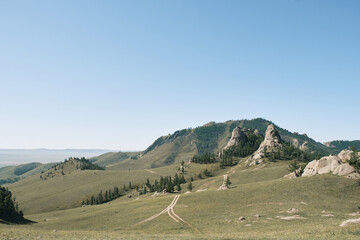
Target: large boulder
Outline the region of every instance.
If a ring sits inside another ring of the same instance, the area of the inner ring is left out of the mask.
[[[340,165],[340,161],[338,157],[334,156],[327,156],[329,157],[324,157],[319,160],[314,160],[309,163],[305,168],[303,173],[302,176],[312,176],[318,174],[322,174],[332,172]]]
[[[340,165],[333,171],[333,175],[334,174],[341,176],[344,176],[354,173],[355,171],[354,167],[353,167],[347,163],[345,163]]]
[[[239,127],[238,126],[233,129],[231,138],[227,144],[224,148],[224,150],[225,150],[233,146],[237,146],[240,142],[245,142],[247,141],[247,137],[245,132]]]
[[[342,150],[338,155],[339,159],[344,163],[348,161],[350,159],[352,151],[350,150]],[[359,158],[360,156],[360,152],[358,152]]]
[[[348,176],[352,178],[357,178],[358,174],[356,174],[356,170],[351,166],[347,163],[342,163],[340,158],[337,156],[328,156],[322,158],[318,160],[314,160],[308,163],[306,167],[305,167],[302,175],[303,177],[316,175],[317,174],[324,174],[332,172],[333,174],[341,176]]]
[[[276,129],[273,124],[269,124],[267,128],[263,142],[260,145],[257,151],[255,153],[251,154],[253,155],[249,158],[248,163],[249,161],[251,166],[257,162],[262,162],[262,160],[265,156],[265,147],[267,152],[272,152],[279,149],[281,146],[283,141],[282,140],[279,133]]]

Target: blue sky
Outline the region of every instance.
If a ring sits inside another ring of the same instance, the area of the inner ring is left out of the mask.
[[[65,1],[0,1],[0,148],[98,148],[132,150],[143,150],[158,137],[182,128],[195,127],[211,121],[264,117],[289,130],[307,134],[319,142],[339,139],[360,139],[359,109],[360,69],[360,1],[308,1],[296,0],[279,1]]]

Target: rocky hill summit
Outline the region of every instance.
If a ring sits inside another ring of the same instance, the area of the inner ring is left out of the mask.
[[[240,142],[246,142],[247,140],[246,130],[241,129],[239,126],[238,126],[233,129],[231,138],[224,148],[224,150],[225,150],[233,146],[235,146],[239,145]]]
[[[268,125],[268,126],[266,130],[264,139],[260,146],[256,152],[252,154],[248,161],[249,164],[252,165],[259,163],[263,161],[262,159],[265,158],[265,153],[268,152],[274,152],[281,148],[283,141],[279,133],[273,124]]]

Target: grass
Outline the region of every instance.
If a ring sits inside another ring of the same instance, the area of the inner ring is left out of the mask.
[[[276,162],[244,168],[241,163],[237,166],[224,169],[217,168],[215,177],[193,181],[195,188],[193,192],[189,194],[182,193],[174,209],[176,213],[193,227],[175,222],[166,214],[138,226],[134,225],[166,208],[174,198],[174,194],[152,197],[148,194],[135,198],[121,198],[106,204],[56,211],[33,214],[26,217],[39,223],[24,226],[2,225],[0,238],[25,239],[51,239],[55,238],[64,239],[195,239],[359,239],[360,235],[359,224],[340,229],[339,224],[346,219],[355,218],[347,215],[356,211],[360,201],[360,188],[355,181],[329,174],[292,179],[285,179],[281,177],[287,173],[287,162]],[[230,189],[222,191],[216,191],[222,182],[222,174],[229,174],[232,184]],[[291,208],[299,210],[296,214],[304,218],[288,221],[278,218],[284,216],[292,216],[286,211]],[[190,164],[189,175],[210,166],[198,164]],[[175,170],[173,165],[164,168],[152,169],[156,174],[165,174]],[[333,214],[333,217],[323,217],[323,211]],[[155,174],[141,170],[133,173],[140,174]],[[112,174],[118,174],[122,172],[110,172],[109,179],[113,178]],[[237,221],[240,216],[246,217],[246,221]],[[208,188],[207,191],[197,192],[195,190]],[[255,217],[258,213],[261,217]],[[102,176],[100,179],[108,177]]]
[[[52,169],[48,171],[53,173],[55,177],[49,177],[45,180],[40,179],[40,174],[32,176],[10,185],[9,188],[17,198],[21,208],[25,214],[31,214],[73,208],[81,206],[82,201],[88,199],[93,195],[97,195],[102,189],[103,192],[116,186],[121,190],[125,184],[127,188],[130,181],[132,186],[141,185],[145,183],[148,177],[152,183],[155,179],[160,179],[160,177],[169,175],[174,176],[179,166],[173,165],[154,169],[138,170],[112,171],[108,170],[104,171],[90,170],[76,170],[75,165],[69,165],[69,166],[55,171]],[[186,163],[186,178],[190,178],[191,175],[195,176],[196,174],[202,172],[205,168],[216,169],[215,165],[209,165],[193,164],[190,166]],[[61,175],[59,171],[64,171],[66,175]],[[48,176],[44,172],[43,176]]]

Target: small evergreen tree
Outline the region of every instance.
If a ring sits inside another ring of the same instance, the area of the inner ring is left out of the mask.
[[[356,171],[360,173],[360,159],[358,153],[358,152],[355,146],[351,147],[352,152],[351,152],[349,161],[348,162],[350,165],[354,167]]]
[[[229,176],[227,176],[226,185],[228,188],[229,188],[232,183],[231,182],[229,178]]]
[[[193,187],[192,182],[190,182],[187,187],[188,190],[191,191],[192,191]]]

